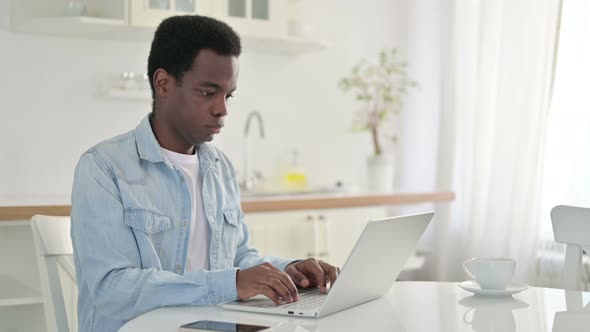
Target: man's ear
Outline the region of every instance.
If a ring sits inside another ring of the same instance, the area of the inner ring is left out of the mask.
[[[174,79],[165,69],[159,68],[154,72],[153,81],[154,91],[156,96],[162,97],[166,97],[170,94],[171,85],[174,84]]]

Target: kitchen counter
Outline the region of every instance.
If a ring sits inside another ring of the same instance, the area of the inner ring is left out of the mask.
[[[398,193],[382,195],[359,195],[337,194],[315,195],[287,195],[251,198],[247,197],[242,199],[242,208],[245,213],[252,212],[264,212],[296,210],[323,209],[372,206],[410,205],[414,204],[431,203],[450,202],[454,200],[455,196],[454,192],[433,192],[431,193]],[[28,220],[35,214],[54,215],[69,215],[71,206],[67,205],[43,206],[12,206],[0,207],[0,221]]]

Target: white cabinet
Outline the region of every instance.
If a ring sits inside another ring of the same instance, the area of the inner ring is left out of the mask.
[[[299,212],[285,211],[287,212],[261,213],[246,213],[245,219],[251,238],[250,245],[256,248],[263,255],[270,255],[279,257],[292,259],[306,257],[308,252],[313,246],[312,230],[312,226],[304,213]]]
[[[13,222],[0,222],[0,331],[7,331],[21,332],[30,331],[45,331],[45,323],[43,313],[43,300],[41,295],[39,279],[32,235],[29,221],[17,221]]]
[[[12,30],[16,32],[83,38],[114,40],[134,40],[151,41],[155,29],[162,20],[172,15],[196,14],[214,17],[226,22],[238,32],[244,44],[244,53],[259,52],[281,54],[298,54],[325,49],[328,45],[326,42],[314,39],[290,36],[288,33],[290,0],[92,0],[60,1],[32,0],[12,0]],[[68,4],[73,2],[83,4],[83,9],[77,14],[68,8]]]
[[[387,217],[387,209],[383,207],[362,207],[358,208],[328,209],[268,212],[246,213],[245,220],[251,235],[250,245],[258,249],[261,254],[294,259],[302,259],[312,257],[324,260],[338,267],[342,267],[361,234],[367,222],[371,219]],[[413,279],[412,273],[423,268],[425,258],[420,254],[414,253],[407,260],[399,279]]]
[[[255,36],[285,36],[287,32],[287,0],[267,0],[129,0],[130,24],[134,26],[155,27],[165,18],[175,15],[197,14],[217,18],[227,23],[240,33]]]
[[[336,266],[342,266],[360,235],[366,223],[371,219],[381,218],[385,216],[385,207],[363,207],[365,208],[326,209],[297,211],[246,213],[245,220],[251,235],[251,245],[259,250],[262,254],[295,259],[314,257],[327,261]]]
[[[21,25],[33,20],[40,19],[77,19],[82,18],[95,19],[95,23],[103,20],[106,22],[125,24],[128,18],[128,2],[119,0],[90,0],[62,1],[24,0],[13,0],[11,3],[11,9],[13,28],[17,28]],[[78,3],[77,7],[70,6],[74,3]],[[76,8],[76,10],[71,9]]]
[[[287,14],[288,6],[286,0],[223,0],[216,2],[218,6],[214,16],[226,22],[237,31],[254,36],[271,36],[282,37],[287,35]]]
[[[134,26],[149,27],[157,26],[161,21],[168,17],[175,15],[186,15],[190,14],[211,15],[213,11],[212,0],[129,0],[130,24]]]

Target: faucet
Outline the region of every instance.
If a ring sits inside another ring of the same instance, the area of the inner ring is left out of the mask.
[[[240,185],[243,191],[248,191],[252,190],[255,184],[255,181],[261,177],[260,173],[254,174],[250,174],[251,172],[249,168],[247,139],[252,119],[256,119],[258,121],[259,133],[259,138],[264,138],[264,128],[263,124],[262,117],[259,111],[253,109],[248,115],[246,119],[244,131],[244,137],[243,141],[244,145],[243,154],[243,177],[242,181]]]

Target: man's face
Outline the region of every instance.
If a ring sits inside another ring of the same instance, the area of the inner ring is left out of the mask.
[[[224,124],[224,120],[227,113],[227,102],[236,88],[238,76],[238,59],[234,56],[222,56],[209,49],[202,49],[195,58],[191,69],[184,74],[180,85],[172,85],[167,102],[168,113],[166,117],[175,132],[188,144],[197,146],[213,139],[213,135],[219,133]]]

